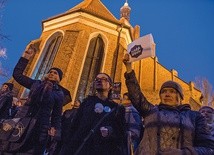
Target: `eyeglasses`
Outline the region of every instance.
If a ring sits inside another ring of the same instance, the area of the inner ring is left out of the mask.
[[[95,78],[94,82],[95,80],[95,82],[100,81],[109,82],[108,78],[103,77],[101,78],[97,78],[99,77]]]

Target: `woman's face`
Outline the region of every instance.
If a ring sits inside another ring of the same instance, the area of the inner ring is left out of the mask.
[[[179,93],[173,88],[163,88],[160,93],[160,98],[162,103],[172,106],[175,106],[180,105],[181,101],[181,99]]]

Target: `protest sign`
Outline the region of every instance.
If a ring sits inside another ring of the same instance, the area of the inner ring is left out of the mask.
[[[155,45],[152,34],[147,34],[149,35],[146,35],[135,40],[131,43],[128,46],[128,52],[130,56],[129,59],[130,57],[129,61],[132,62],[143,59],[144,58],[150,57],[154,57],[155,55]]]
[[[121,82],[115,82],[114,84],[113,82],[113,87],[111,93],[111,99],[120,99],[121,95]]]

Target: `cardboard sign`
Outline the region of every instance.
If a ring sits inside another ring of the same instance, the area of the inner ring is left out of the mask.
[[[113,85],[112,91],[111,94],[111,99],[120,99],[121,97],[121,82],[115,82]]]
[[[155,55],[155,45],[152,34],[147,34],[149,35],[146,35],[137,39],[128,45],[128,52],[130,56],[129,59],[130,57],[130,62],[132,62],[145,58],[150,57],[154,57]]]

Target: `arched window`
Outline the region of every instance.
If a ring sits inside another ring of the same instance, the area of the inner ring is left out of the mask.
[[[54,34],[48,39],[48,40],[46,44],[42,54],[35,70],[35,79],[41,79],[48,71],[52,66],[54,60],[57,52],[59,48],[60,44],[62,40],[62,33],[58,32]]]
[[[80,82],[78,88],[77,94],[77,98],[81,100],[87,96],[88,95],[91,88],[92,82],[94,81],[95,77],[101,70],[103,60],[104,50],[104,43],[102,38],[101,35],[98,35],[98,36],[92,39],[91,38],[90,44],[88,49],[86,58],[84,63],[84,67],[82,72]]]
[[[47,72],[52,66],[54,60],[57,52],[58,50],[63,37],[62,34],[63,33],[57,32],[51,36],[47,41],[44,49],[43,50],[38,62],[36,65],[36,68],[35,68],[33,73],[31,77],[35,79],[41,79]],[[21,96],[24,98],[28,96],[29,90],[25,89]]]

